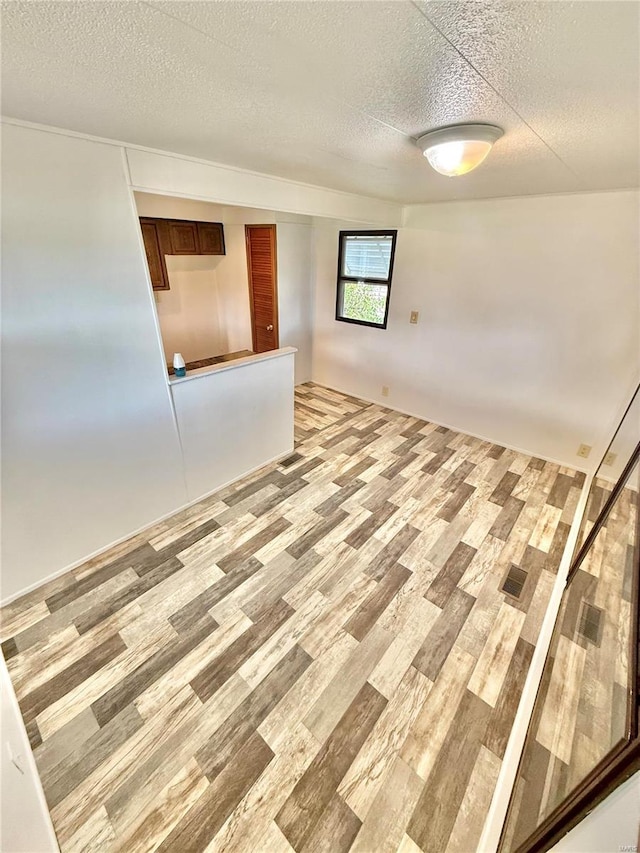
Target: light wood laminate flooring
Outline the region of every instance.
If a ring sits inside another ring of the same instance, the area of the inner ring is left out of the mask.
[[[289,458],[267,467],[64,575],[3,609],[3,645],[62,851],[187,851],[389,851],[443,853],[474,850],[486,816],[525,677],[583,482],[582,474],[309,383],[296,389],[296,450]],[[521,568],[510,596],[501,589],[512,565]]]

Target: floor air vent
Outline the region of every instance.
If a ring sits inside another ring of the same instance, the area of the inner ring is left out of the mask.
[[[602,611],[598,608],[585,602],[583,606],[579,622],[578,633],[590,642],[599,646],[600,640],[601,619]]]
[[[519,598],[522,592],[527,575],[527,572],[520,568],[514,565],[512,565],[502,586],[502,591],[515,598]]]

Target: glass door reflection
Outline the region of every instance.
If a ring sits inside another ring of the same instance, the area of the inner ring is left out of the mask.
[[[529,842],[539,829],[567,799],[586,789],[602,769],[637,733],[635,698],[638,550],[638,499],[640,480],[639,448],[634,454],[631,470],[625,482],[608,493],[618,492],[606,515],[598,520],[597,532],[565,590],[525,746],[501,844],[501,851],[538,849]]]

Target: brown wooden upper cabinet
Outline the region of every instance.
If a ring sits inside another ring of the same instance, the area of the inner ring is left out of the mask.
[[[200,249],[200,254],[225,255],[225,250],[223,226],[219,223],[201,222],[196,222]]]
[[[169,254],[180,255],[196,255],[200,254],[199,248],[198,231],[196,222],[175,220],[171,220],[168,224],[169,228],[170,242],[172,250]]]
[[[152,219],[140,218],[141,227],[145,250],[152,286],[154,290],[168,290],[170,288],[163,251],[161,251],[161,242],[158,224]]]
[[[202,222],[145,217],[139,217],[153,290],[168,290],[170,286],[165,261],[165,255],[225,255],[224,233],[222,223]]]

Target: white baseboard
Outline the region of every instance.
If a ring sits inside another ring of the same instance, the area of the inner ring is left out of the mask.
[[[590,469],[579,466],[574,463],[560,460],[541,454],[535,451],[507,444],[502,441],[472,432],[462,427],[434,420],[424,415],[395,407],[385,401],[373,399],[335,386],[315,380],[310,380],[315,384],[326,388],[391,410],[432,423],[486,442],[500,446],[518,453],[542,459],[553,464],[579,471],[586,474],[590,474]]]
[[[48,575],[44,578],[13,594],[4,599],[0,599],[0,608],[12,603],[15,601],[87,562],[148,529],[161,522],[209,497],[217,492],[265,467],[285,458],[293,452],[293,447],[286,452],[279,454],[263,463],[224,483],[217,486],[213,489],[195,499],[180,505],[152,521],[103,546],[80,559]]]

